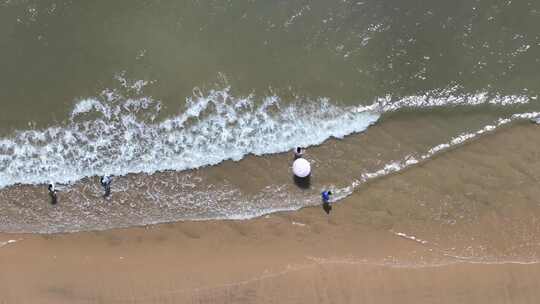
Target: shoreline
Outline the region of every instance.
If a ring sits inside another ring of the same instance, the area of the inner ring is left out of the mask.
[[[296,211],[275,213],[250,220],[192,221],[99,231],[53,234],[0,234],[0,242],[18,240],[0,247],[0,288],[0,303],[342,303],[410,303],[534,303],[540,296],[540,224],[540,206],[535,200],[540,191],[536,189],[540,178],[540,134],[534,125],[519,124],[498,131],[441,154],[428,161],[408,169],[368,183],[334,206],[329,216],[319,207],[309,207]]]
[[[381,161],[374,161],[376,150],[366,154],[358,153],[351,147],[371,145],[375,138],[397,132],[401,123],[412,124],[407,127],[425,127],[430,124],[430,119],[421,122],[411,121],[411,117],[402,117],[402,121],[389,126],[373,126],[370,133],[361,133],[349,136],[343,140],[331,139],[325,145],[312,147],[308,158],[318,167],[320,158],[335,152],[341,155],[348,154],[347,159],[362,159],[369,163],[369,169],[356,163],[364,171],[360,174],[355,170],[345,173],[341,167],[336,170],[331,165],[332,161],[325,161],[325,166],[317,169],[319,173],[311,190],[301,192],[290,182],[289,153],[281,153],[264,157],[249,156],[237,162],[229,160],[217,166],[183,172],[167,171],[158,172],[152,175],[132,173],[117,177],[113,185],[114,196],[104,201],[97,176],[89,177],[70,185],[60,193],[60,207],[50,205],[43,185],[25,185],[11,186],[0,190],[0,199],[5,201],[4,206],[0,206],[0,228],[7,233],[35,233],[52,234],[66,232],[100,231],[183,221],[248,220],[279,212],[294,212],[306,207],[317,205],[320,199],[317,189],[337,188],[337,201],[341,201],[359,188],[365,187],[378,180],[423,164],[440,155],[455,150],[478,139],[514,126],[524,125],[523,121],[505,122],[494,129],[489,125],[471,133],[461,133],[445,142],[431,145],[432,149],[427,152],[410,152],[386,159],[386,166],[381,166]],[[137,210],[146,210],[148,218]],[[384,151],[391,151],[397,148],[386,147]],[[376,139],[375,146],[384,144]],[[205,206],[210,201],[212,206]]]

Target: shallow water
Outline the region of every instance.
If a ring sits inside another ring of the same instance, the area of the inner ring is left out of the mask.
[[[319,203],[320,189],[334,188],[337,201],[372,179],[396,172],[500,127],[535,116],[539,111],[540,69],[539,4],[535,2],[489,1],[415,1],[406,3],[371,1],[114,1],[28,1],[0,0],[1,67],[0,123],[0,231],[54,232],[103,229],[168,221],[225,218],[248,218],[279,210],[291,210]],[[314,167],[312,187],[301,191],[291,183],[289,151],[296,146],[309,147],[307,157]],[[102,200],[97,175],[115,174],[112,198]],[[43,185],[53,181],[60,184],[60,204],[51,207]]]

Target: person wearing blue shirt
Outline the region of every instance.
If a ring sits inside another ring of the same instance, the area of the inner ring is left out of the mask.
[[[332,192],[328,190],[324,191],[321,194],[323,202],[328,204],[329,202],[330,204],[330,197],[332,194]]]
[[[324,211],[329,215],[332,208],[332,207],[330,204],[330,197],[332,194],[332,192],[328,190],[326,190],[321,193],[322,200],[323,202],[322,206]]]

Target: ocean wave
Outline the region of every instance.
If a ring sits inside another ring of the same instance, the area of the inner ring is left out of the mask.
[[[186,110],[180,115],[160,121],[156,121],[161,105],[150,97],[129,98],[117,91],[106,90],[97,97],[80,100],[76,104],[66,125],[51,127],[44,130],[30,130],[17,132],[13,137],[0,139],[0,187],[16,184],[40,184],[50,182],[67,183],[79,180],[85,177],[108,174],[123,175],[130,173],[150,173],[166,170],[183,170],[218,164],[225,160],[239,160],[248,154],[262,155],[287,151],[297,146],[308,146],[320,144],[330,137],[340,138],[352,133],[361,132],[378,120],[379,114],[361,106],[345,108],[337,107],[324,98],[300,103],[286,104],[277,96],[264,97],[260,100],[253,96],[235,97],[230,94],[230,88],[213,90],[205,94],[198,92],[186,100]]]
[[[107,89],[95,97],[82,99],[76,102],[66,123],[41,130],[26,130],[16,132],[13,136],[0,139],[0,188],[16,184],[70,183],[86,177],[110,174],[115,175],[125,175],[131,173],[153,173],[158,171],[175,170],[179,171],[217,164],[225,160],[238,161],[248,154],[261,155],[285,152],[297,146],[307,147],[321,144],[330,137],[339,138],[365,130],[379,119],[382,114],[406,108],[421,108],[487,104],[505,106],[530,102],[527,96],[508,96],[494,95],[483,92],[472,94],[458,94],[459,87],[430,91],[424,94],[397,98],[390,95],[377,99],[373,104],[346,107],[334,105],[328,98],[306,99],[290,103],[277,96],[258,97],[254,95],[235,96],[229,87],[202,92],[196,89],[193,95],[185,100],[185,109],[178,115],[160,121],[161,102],[143,94],[143,89],[150,82],[141,80],[130,81],[121,74],[116,77],[122,89]]]

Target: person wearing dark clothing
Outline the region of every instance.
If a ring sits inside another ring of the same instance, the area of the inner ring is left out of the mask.
[[[105,199],[107,197],[111,194],[111,189],[112,177],[110,176],[102,176],[100,182],[105,192],[104,194]]]
[[[304,149],[300,147],[296,147],[294,150],[294,158],[295,160],[299,158],[302,158],[304,154]]]
[[[57,191],[54,184],[52,183],[48,185],[48,189],[49,195],[51,199],[51,204],[56,205],[58,201],[57,195]]]

